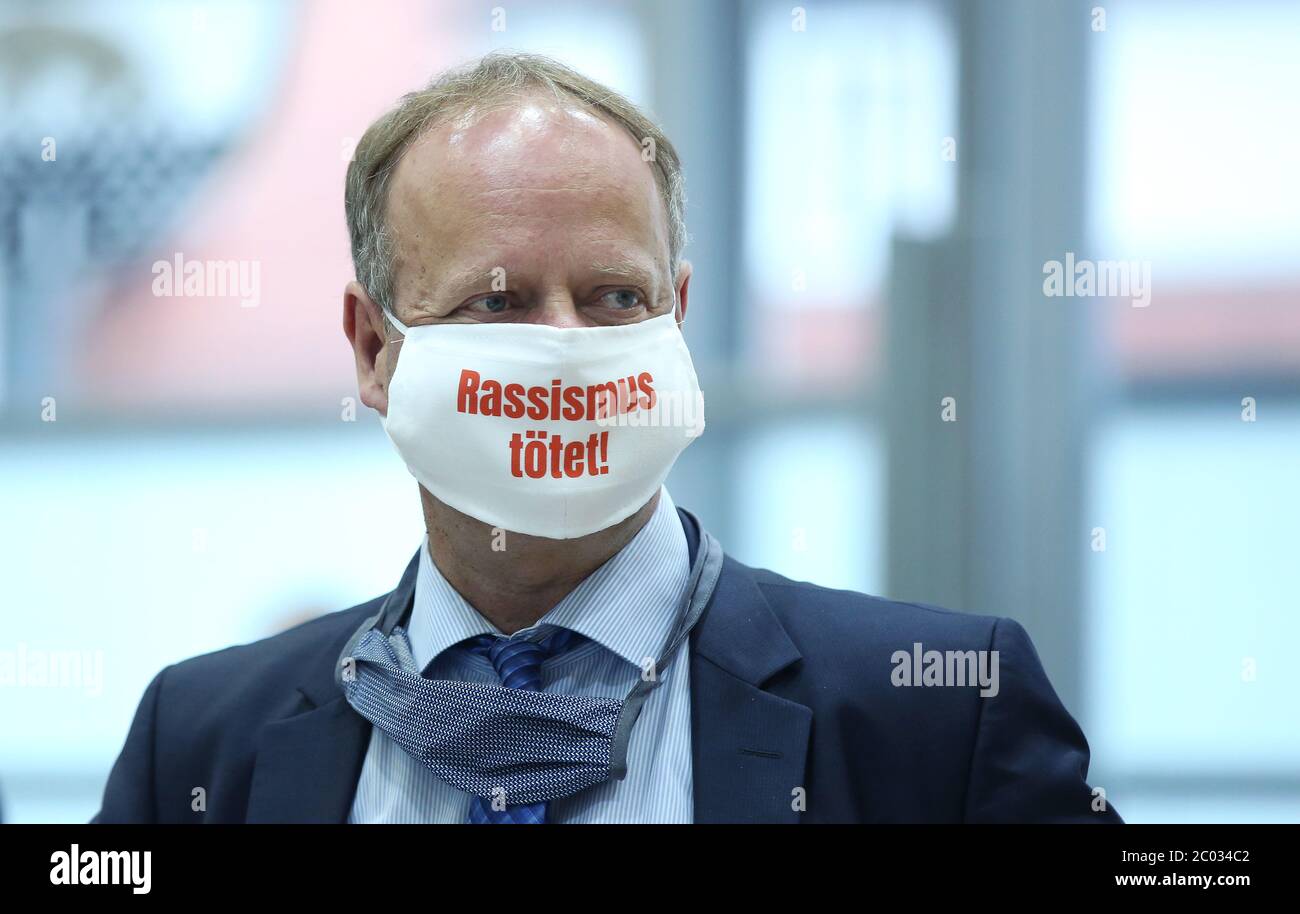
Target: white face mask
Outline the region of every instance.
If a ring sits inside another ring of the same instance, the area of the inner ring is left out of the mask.
[[[388,315],[405,336],[388,393],[388,412],[383,426],[411,473],[430,493],[448,505],[491,526],[523,534],[558,539],[578,538],[607,528],[634,514],[657,492],[680,452],[704,430],[703,400],[693,364],[672,312],[634,324],[573,328],[523,323],[445,324],[405,327]]]

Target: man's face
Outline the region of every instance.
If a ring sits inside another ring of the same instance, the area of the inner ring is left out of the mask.
[[[455,119],[419,137],[402,157],[389,189],[387,216],[394,247],[394,316],[409,326],[432,323],[527,322],[563,327],[607,326],[646,320],[670,312],[680,301],[679,321],[685,312],[690,266],[684,262],[674,275],[670,267],[667,218],[650,164],[642,159],[641,146],[622,129],[577,106],[538,95],[474,118]],[[386,388],[402,348],[393,340],[380,337],[365,360],[355,338],[363,400],[386,413]]]

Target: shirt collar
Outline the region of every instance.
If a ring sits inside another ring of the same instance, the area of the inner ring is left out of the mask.
[[[659,503],[649,520],[631,540],[532,626],[516,634],[526,636],[549,625],[576,631],[640,668],[647,660],[656,661],[672,626],[690,572],[690,556],[684,530],[667,489],[661,486]],[[426,538],[421,545],[412,612],[407,632],[417,668],[423,670],[443,651],[462,640],[482,634],[503,634],[478,612],[443,577],[429,555]]]

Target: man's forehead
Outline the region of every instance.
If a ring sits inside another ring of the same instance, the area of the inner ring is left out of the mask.
[[[639,145],[624,129],[577,105],[550,99],[522,99],[514,104],[450,119],[417,139],[400,162],[389,193],[388,222],[397,237],[397,264],[418,262],[420,277],[410,277],[425,286],[430,256],[447,268],[464,255],[478,261],[498,247],[520,252],[547,246],[547,242],[574,241],[574,231],[585,231],[584,246],[643,247],[651,263],[667,262],[667,227],[652,170],[641,157]]]
[[[541,190],[550,186],[558,189],[594,181],[655,192],[654,178],[641,156],[639,146],[626,131],[574,103],[567,104],[554,99],[524,98],[514,102],[471,111],[431,128],[414,141],[400,161],[394,177],[390,213],[405,203],[419,203],[433,196],[428,191],[471,194],[530,188]],[[439,200],[440,205],[455,201]]]

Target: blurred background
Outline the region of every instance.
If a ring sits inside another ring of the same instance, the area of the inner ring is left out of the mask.
[[[1286,0],[1006,0],[978,2],[563,2],[170,0],[0,2],[0,791],[7,821],[84,821],[91,816],[145,685],[167,663],[262,636],[391,590],[422,534],[416,487],[356,392],[351,355],[341,331],[342,286],[351,276],[341,190],[353,144],[374,117],[439,70],[499,47],[545,52],[626,93],[662,121],[685,160],[694,275],[687,335],[709,403],[709,430],[681,459],[668,484],[740,560],[813,582],[1020,619],[1093,748],[1092,777],[1129,821],[1300,821],[1300,568],[1294,524],[1300,501],[1300,5]],[[1045,266],[1067,258],[1149,269],[1148,302],[1131,295],[1045,295]],[[158,283],[176,262],[235,262],[256,290],[169,288]]]

